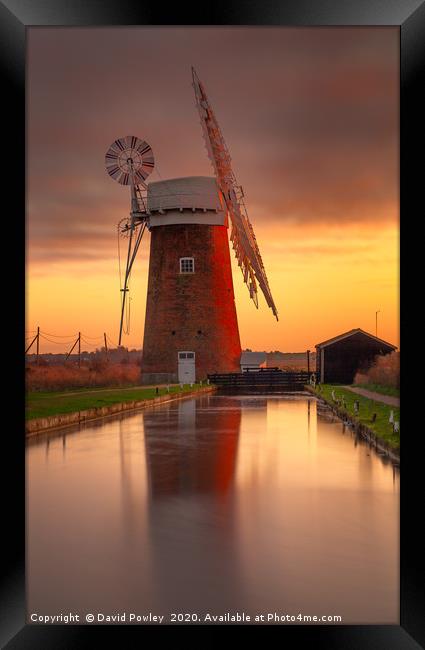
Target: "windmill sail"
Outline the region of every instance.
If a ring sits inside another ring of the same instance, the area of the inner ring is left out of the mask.
[[[192,68],[193,83],[196,101],[201,120],[207,150],[215,171],[219,188],[225,200],[232,226],[230,238],[240,267],[251,298],[258,309],[257,282],[261,289],[268,305],[278,321],[277,310],[271,293],[263,263],[252,226],[249,220],[243,197],[243,190],[238,184],[231,166],[231,159],[219,126],[205,92],[203,85]]]

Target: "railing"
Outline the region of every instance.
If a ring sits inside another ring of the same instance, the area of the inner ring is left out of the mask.
[[[157,212],[162,210],[179,209],[190,209],[198,211],[202,210],[207,211],[211,210],[216,212],[221,209],[221,208],[218,198],[207,196],[206,198],[204,194],[199,194],[199,199],[195,192],[186,193],[153,195],[149,196],[147,204],[149,212]]]
[[[249,390],[256,389],[279,390],[300,390],[310,382],[311,373],[304,371],[284,371],[274,368],[269,369],[251,370],[238,373],[221,373],[209,374],[208,378],[210,382],[222,388],[231,389],[244,389]]]

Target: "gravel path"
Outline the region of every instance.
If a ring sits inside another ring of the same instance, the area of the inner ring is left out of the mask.
[[[349,386],[342,386],[346,389],[365,397],[393,406],[400,407],[400,399],[397,397],[390,396],[375,392],[370,391],[366,389]]]

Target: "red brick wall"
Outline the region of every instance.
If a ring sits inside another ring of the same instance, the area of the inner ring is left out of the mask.
[[[151,236],[149,274],[142,362],[142,375],[154,373],[170,373],[177,377],[178,367],[178,351],[190,350],[196,352],[196,380],[204,379],[209,372],[239,372],[241,350],[234,297],[229,248],[226,226],[218,226],[193,224],[152,227]],[[180,274],[180,257],[194,257],[194,274]]]

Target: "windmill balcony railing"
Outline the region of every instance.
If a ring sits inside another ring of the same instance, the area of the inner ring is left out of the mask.
[[[217,212],[221,210],[221,207],[218,200],[215,200],[215,197],[205,197],[205,195],[199,195],[199,199],[192,193],[188,195],[177,194],[157,197],[149,197],[148,202],[148,212],[162,212],[175,209],[181,210],[185,209],[195,211],[213,211]]]

